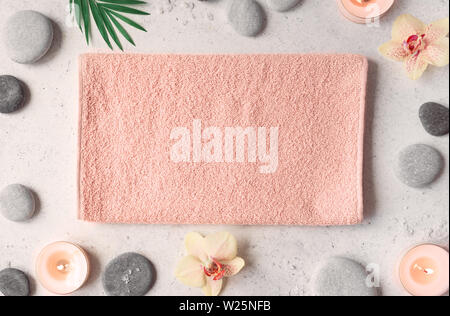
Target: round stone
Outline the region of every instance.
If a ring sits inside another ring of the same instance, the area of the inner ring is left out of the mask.
[[[53,39],[53,26],[50,19],[38,12],[29,10],[17,12],[7,20],[5,30],[6,48],[11,59],[17,63],[26,64],[34,63],[43,57],[47,53],[51,46]]]
[[[16,269],[9,268],[4,270],[0,271],[0,292],[5,296],[30,296],[30,289],[29,280],[25,273],[21,271]]]
[[[253,0],[233,0],[229,9],[228,15],[228,19],[233,28],[240,34],[244,36],[255,36],[259,34],[263,29],[265,25],[266,18],[265,13],[261,6],[257,2]]]
[[[443,136],[449,133],[449,109],[446,107],[437,103],[430,102],[422,105],[419,112],[419,116],[423,126],[428,133],[434,136]]]
[[[14,184],[8,186],[1,191],[0,192],[0,212],[3,216],[9,220],[16,222],[20,222],[28,220],[34,215],[35,209],[35,201],[33,193],[29,189],[22,185],[18,184]]]
[[[362,265],[350,259],[336,257],[328,260],[321,268],[317,270],[313,280],[313,294],[316,296],[378,296],[378,292],[376,288],[370,287],[367,286],[366,281],[368,274]]]
[[[102,278],[103,286],[105,291],[108,296],[143,296],[149,292],[155,281],[155,273],[153,265],[148,259],[141,255],[134,253],[126,253],[112,260],[107,266]]]
[[[267,0],[267,4],[270,9],[280,12],[284,12],[289,10],[295,7],[300,1],[301,0]]]
[[[6,75],[0,75],[0,113],[4,114],[11,113],[18,110],[23,104],[24,100],[24,90],[22,85],[20,81],[16,78],[12,76]]]
[[[396,172],[399,179],[408,186],[416,188],[421,188],[431,183],[437,179],[441,172],[443,167],[443,159],[439,152],[435,149],[427,145],[421,144],[416,144],[411,146],[410,146],[401,151],[397,159],[396,168]]]

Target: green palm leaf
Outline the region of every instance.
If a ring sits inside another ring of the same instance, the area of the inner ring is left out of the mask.
[[[123,47],[118,37],[116,32],[109,19],[106,13],[102,10],[100,10],[100,13],[102,17],[106,28],[111,37],[119,48],[123,51]]]
[[[140,15],[149,15],[149,13],[139,10],[131,8],[126,6],[113,4],[99,3],[98,6],[103,8],[107,8],[113,10],[113,11],[117,11],[125,13]]]
[[[107,44],[110,48],[111,49],[113,49],[107,32],[105,26],[104,22],[99,9],[96,2],[93,0],[89,0],[89,2],[93,17],[101,35]]]
[[[120,19],[126,23],[142,31],[147,32],[147,30],[143,27],[137,23],[130,19],[114,11],[112,11],[108,9],[106,9],[107,12],[111,14]]]
[[[133,0],[101,0],[99,1],[104,2],[116,4],[134,5],[142,4],[146,4],[146,2],[145,1]]]
[[[81,30],[82,30],[82,26],[81,22],[82,18],[81,1],[82,0],[74,0],[74,9],[75,19],[77,24],[80,29]]]
[[[87,44],[89,44],[90,28],[90,13],[88,0],[81,0],[82,6],[82,15],[84,22],[84,31]]]
[[[87,45],[90,41],[91,32],[91,13],[97,27],[102,37],[111,50],[114,50],[110,40],[111,38],[119,48],[123,50],[117,31],[129,42],[135,46],[135,42],[119,21],[120,20],[129,25],[146,33],[146,29],[131,19],[122,14],[145,15],[149,15],[149,13],[129,7],[132,5],[139,5],[146,4],[146,1],[134,0],[69,0],[70,8],[70,12],[74,14],[76,22],[81,31],[85,34]]]
[[[127,31],[125,29],[109,11],[106,11],[106,13],[110,19],[111,20],[122,35],[126,39],[134,46],[136,46],[134,41]]]

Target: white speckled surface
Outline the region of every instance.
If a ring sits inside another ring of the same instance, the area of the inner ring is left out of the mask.
[[[400,64],[384,60],[377,52],[377,46],[390,39],[391,24],[398,14],[411,13],[429,23],[448,14],[449,2],[445,0],[399,0],[377,28],[353,24],[341,16],[334,1],[303,0],[302,4],[291,12],[279,13],[267,10],[268,24],[263,34],[256,38],[245,38],[236,34],[226,22],[226,0],[217,0],[202,4],[194,0],[172,0],[173,6],[166,0],[153,0],[148,8],[152,15],[139,20],[149,29],[148,33],[132,32],[138,48],[126,47],[129,52],[164,53],[211,53],[340,52],[364,54],[371,60],[370,69],[365,170],[366,219],[361,226],[324,228],[282,227],[216,227],[99,225],[76,221],[77,101],[77,57],[80,53],[96,51],[87,47],[78,29],[66,25],[67,0],[1,0],[0,25],[17,10],[35,9],[51,17],[57,23],[56,42],[49,55],[36,65],[21,65],[10,62],[0,44],[0,73],[15,75],[29,85],[31,97],[26,107],[18,113],[8,116],[0,115],[0,187],[19,182],[32,188],[39,197],[39,212],[32,222],[19,224],[0,219],[0,270],[10,266],[20,268],[32,275],[35,256],[45,244],[58,240],[74,241],[85,247],[92,256],[93,272],[89,283],[76,295],[103,295],[99,277],[101,269],[115,256],[127,251],[139,251],[153,261],[158,273],[158,279],[150,295],[198,295],[200,290],[186,288],[173,278],[174,266],[183,253],[182,243],[185,233],[194,230],[204,233],[227,229],[239,239],[240,253],[247,261],[248,265],[243,272],[228,283],[223,295],[310,295],[310,279],[315,267],[327,256],[344,255],[362,262],[380,264],[383,295],[407,295],[396,282],[394,271],[396,261],[405,249],[420,242],[435,242],[447,248],[449,242],[448,137],[436,138],[427,134],[421,126],[417,113],[422,102],[434,101],[449,105],[449,68],[431,68],[419,82],[408,81]],[[403,147],[418,142],[433,145],[443,153],[447,164],[444,175],[430,187],[419,190],[408,188],[396,179],[391,166],[398,151]],[[45,290],[33,282],[35,295],[49,295]],[[106,47],[96,34],[95,47],[100,51]]]

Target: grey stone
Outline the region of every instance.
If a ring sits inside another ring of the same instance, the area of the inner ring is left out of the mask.
[[[267,0],[267,4],[270,9],[280,12],[284,12],[289,10],[293,8],[298,4],[299,4],[300,0]]]
[[[0,213],[6,218],[11,221],[20,222],[28,220],[34,215],[35,209],[35,199],[33,193],[29,189],[22,185],[18,184],[14,184],[6,187],[0,193]]]
[[[421,144],[416,144],[403,149],[398,156],[396,164],[396,173],[398,177],[402,182],[411,187],[418,188],[426,186],[436,180],[442,171],[444,162],[442,157],[437,150],[427,145]]]
[[[0,292],[5,296],[30,296],[30,289],[29,280],[25,273],[21,271],[16,269],[9,268],[4,270],[0,271]]]
[[[18,110],[23,105],[24,99],[24,90],[21,82],[16,78],[12,76],[6,75],[0,75],[0,113],[6,114],[14,112]]]
[[[378,296],[378,292],[376,288],[367,286],[366,281],[368,274],[362,265],[350,259],[337,257],[335,257],[327,260],[316,272],[316,274],[313,279],[313,294],[316,296]]]
[[[34,63],[43,57],[47,53],[51,46],[54,32],[52,23],[50,19],[38,12],[29,10],[17,12],[7,20],[5,30],[5,45],[10,58],[17,63],[26,64]]]
[[[449,133],[449,109],[446,107],[437,103],[430,102],[422,105],[419,112],[419,116],[423,126],[428,133],[434,136],[443,136]]]
[[[150,290],[154,283],[156,277],[153,265],[148,259],[143,256],[136,253],[126,253],[112,260],[107,266],[102,278],[103,286],[105,291],[108,296],[144,296]]]
[[[265,13],[261,6],[257,2],[253,0],[233,0],[229,9],[228,15],[228,19],[233,28],[240,34],[244,36],[255,36],[259,34],[263,29],[265,25],[266,17]]]

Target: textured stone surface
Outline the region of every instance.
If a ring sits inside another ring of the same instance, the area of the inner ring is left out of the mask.
[[[105,292],[109,296],[144,296],[151,288],[155,280],[155,273],[152,263],[146,258],[141,255],[134,253],[126,253],[111,261],[106,268],[102,279]]]
[[[45,16],[38,12],[27,10],[25,11],[20,11],[11,16],[6,23],[5,33],[6,47],[9,55],[12,60],[19,63],[26,64],[34,63],[43,57],[50,48],[53,40],[53,26],[51,21]]]
[[[35,210],[35,201],[33,193],[29,189],[22,185],[18,184],[14,184],[8,186],[1,191],[0,192],[0,213],[7,219],[11,221],[20,222],[25,221],[31,219],[34,214]]]
[[[276,11],[283,12],[287,11],[293,8],[298,4],[299,4],[300,0],[266,0],[269,8]]]
[[[396,168],[396,172],[400,180],[409,186],[417,188],[423,187],[433,182],[439,175],[443,167],[443,159],[439,152],[435,149],[427,145],[421,144],[417,144],[408,147],[401,151],[397,159]]]
[[[6,75],[0,75],[0,112],[5,114],[14,112],[18,110],[23,104],[24,100],[24,90],[21,82],[16,78],[12,76]]]
[[[255,36],[259,34],[263,30],[266,20],[266,16],[264,11],[260,5],[256,1],[252,0],[233,0],[229,9],[228,15],[228,19],[233,28],[240,34],[246,36]]]
[[[377,291],[375,288],[366,286],[366,280],[368,275],[364,267],[360,264],[352,260],[345,258],[336,257],[327,260],[320,269],[317,270],[313,283],[313,291],[315,296],[377,296]]]
[[[30,287],[28,278],[25,273],[21,271],[16,269],[9,268],[4,270],[0,271],[0,293],[6,296],[30,296]]]
[[[174,268],[183,255],[183,240],[186,233],[196,230],[204,235],[226,229],[238,238],[240,254],[249,264],[239,275],[226,280],[222,295],[310,295],[310,277],[320,262],[330,256],[350,256],[365,263],[376,263],[381,265],[382,294],[388,296],[407,295],[398,284],[393,270],[402,251],[424,241],[448,246],[449,226],[449,168],[445,168],[443,174],[430,190],[411,190],[395,178],[392,162],[397,152],[409,144],[425,142],[438,149],[448,162],[448,137],[432,137],[424,132],[417,116],[420,104],[431,99],[448,106],[449,67],[431,67],[419,82],[408,81],[402,65],[383,58],[378,53],[378,46],[390,39],[392,24],[399,15],[408,12],[428,23],[440,19],[449,11],[449,2],[438,0],[417,0],[397,1],[390,13],[381,19],[379,27],[370,28],[349,22],[339,13],[333,0],[303,0],[299,7],[285,15],[270,11],[267,30],[257,38],[241,37],[226,22],[228,0],[198,2],[192,12],[184,6],[184,0],[177,0],[178,5],[169,13],[166,0],[150,1],[151,20],[137,18],[150,33],[132,32],[138,47],[126,46],[126,52],[216,54],[335,52],[363,54],[370,59],[368,87],[367,126],[365,165],[365,224],[351,227],[232,227],[157,225],[95,225],[76,220],[77,129],[78,96],[77,81],[78,69],[76,58],[79,52],[93,52],[93,46],[88,47],[77,29],[65,26],[65,14],[68,1],[43,0],[35,1],[1,0],[0,21],[4,21],[15,12],[34,6],[57,22],[62,35],[55,37],[55,56],[42,65],[22,66],[10,62],[5,50],[0,48],[1,74],[12,74],[23,79],[32,90],[33,96],[26,110],[12,116],[0,115],[0,189],[12,182],[36,183],[36,190],[41,200],[42,215],[28,225],[14,225],[0,217],[0,269],[12,262],[23,264],[30,271],[35,270],[30,255],[33,249],[39,249],[43,243],[60,237],[78,241],[90,251],[102,267],[118,254],[132,250],[151,255],[158,272],[157,280],[149,295],[202,296],[201,290],[187,287],[174,279]],[[100,278],[93,278],[88,284],[74,295],[100,295],[104,293]],[[99,35],[95,35],[95,49],[108,50]],[[47,291],[37,284],[35,295],[48,295]],[[209,20],[208,14],[212,14],[215,20]],[[257,0],[264,6],[265,0]],[[246,109],[252,105],[242,105]]]
[[[419,116],[423,126],[428,133],[434,136],[441,136],[445,135],[449,133],[449,108],[443,106],[437,103],[431,102],[422,105],[419,112]]]

